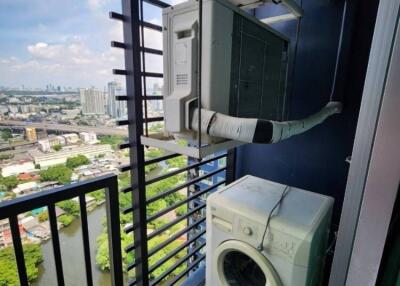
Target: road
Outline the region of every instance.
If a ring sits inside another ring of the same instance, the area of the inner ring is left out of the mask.
[[[0,126],[21,127],[33,127],[37,129],[57,131],[70,132],[93,132],[99,135],[111,135],[128,136],[128,132],[127,130],[109,127],[104,127],[82,126],[71,125],[59,124],[40,123],[36,122],[29,122],[10,120],[0,120]]]

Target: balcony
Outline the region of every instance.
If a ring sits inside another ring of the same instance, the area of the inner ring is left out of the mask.
[[[121,248],[121,241],[119,211],[118,186],[117,175],[105,175],[105,176],[94,179],[49,190],[17,198],[13,200],[0,203],[0,220],[4,221],[8,219],[8,224],[3,225],[2,233],[5,234],[8,228],[11,232],[12,244],[14,250],[20,285],[30,285],[28,278],[27,267],[24,252],[24,243],[26,239],[21,236],[27,232],[20,219],[26,213],[39,208],[47,208],[49,227],[51,236],[56,278],[58,285],[65,285],[65,280],[63,266],[63,254],[61,250],[59,232],[59,223],[56,204],[68,200],[75,198],[79,199],[79,209],[82,237],[82,249],[84,257],[84,263],[81,267],[85,269],[85,273],[87,285],[93,285],[92,265],[93,261],[90,250],[91,244],[96,244],[96,238],[90,237],[89,232],[87,205],[86,195],[95,191],[104,190],[107,216],[107,227],[108,235],[111,279],[112,285],[123,285],[123,278]]]
[[[60,237],[59,202],[74,199],[79,201],[79,220],[82,236],[82,245],[70,252],[83,253],[84,263],[77,268],[83,269],[87,285],[98,285],[93,270],[96,265],[92,249],[97,249],[96,243],[97,237],[90,234],[89,206],[87,196],[96,191],[105,191],[106,216],[109,250],[111,281],[102,280],[103,285],[137,285],[141,265],[147,264],[148,285],[173,285],[184,280],[191,274],[190,285],[200,284],[204,282],[205,234],[205,196],[210,192],[225,184],[226,159],[229,155],[225,153],[199,161],[190,161],[180,168],[151,177],[146,177],[145,184],[148,188],[157,187],[157,183],[179,176],[186,178],[186,182],[181,180],[167,188],[159,189],[155,195],[150,195],[146,198],[144,210],[156,207],[158,202],[168,197],[172,200],[177,192],[186,193],[167,205],[146,214],[146,227],[140,228],[141,222],[136,219],[122,227],[119,214],[126,215],[138,210],[134,204],[128,208],[122,209],[118,199],[121,194],[130,194],[132,187],[118,188],[118,176],[113,174],[33,194],[23,196],[0,204],[0,221],[9,221],[7,226],[11,233],[12,242],[8,246],[13,245],[20,285],[30,285],[33,281],[29,278],[24,254],[24,247],[29,240],[25,237],[29,231],[25,229],[24,220],[33,209],[47,208],[52,252],[50,259],[54,259],[55,270],[53,274],[47,270],[47,275],[53,276],[51,281],[60,285],[68,285],[68,281],[78,283],[79,277],[71,279],[71,268],[74,269],[73,262],[80,263],[78,259],[72,259]],[[180,157],[174,153],[146,160],[143,166],[149,166]],[[134,242],[121,249],[121,228],[125,234],[132,237]],[[137,259],[128,263],[124,263],[123,252],[131,254]],[[145,260],[138,260],[138,253],[141,248],[146,248]],[[146,236],[138,240],[138,231],[146,230]],[[131,171],[129,165],[121,168],[121,173]],[[183,206],[185,212],[170,216]],[[199,170],[207,165],[207,172],[199,174]],[[161,218],[170,218],[168,222]],[[44,282],[40,278],[39,285]],[[210,163],[214,163],[211,170]]]
[[[332,281],[344,281],[348,272],[352,248],[359,211],[353,201],[344,201],[349,166],[344,161],[351,154],[364,79],[344,80],[348,68],[353,74],[364,75],[367,70],[358,67],[368,63],[368,53],[360,55],[358,51],[368,52],[373,28],[370,15],[362,9],[358,18],[367,28],[360,24],[354,29],[361,35],[358,44],[349,52],[356,64],[349,68],[344,66],[341,53],[336,57],[338,43],[349,40],[341,37],[340,24],[346,29],[347,19],[338,17],[338,12],[342,12],[337,3],[326,1],[318,6],[305,1],[307,12],[302,33],[308,37],[298,46],[300,22],[289,25],[278,23],[277,28],[289,35],[292,40],[291,49],[301,64],[307,63],[306,72],[296,72],[292,65],[293,87],[297,115],[309,113],[325,100],[322,95],[328,95],[333,69],[340,73],[336,81],[336,73],[332,85],[344,94],[354,96],[354,89],[360,89],[359,97],[348,101],[342,121],[330,122],[329,129],[316,129],[308,134],[276,146],[247,145],[231,151],[222,151],[201,160],[173,153],[163,152],[151,157],[146,155],[147,146],[141,145],[141,137],[151,134],[151,124],[161,124],[163,117],[148,115],[147,104],[151,101],[163,101],[163,95],[148,95],[146,89],[147,79],[162,79],[164,74],[146,70],[146,57],[163,55],[162,49],[145,46],[145,29],[161,34],[164,27],[147,21],[143,14],[151,7],[158,9],[169,7],[168,3],[158,0],[122,0],[122,12],[110,12],[110,18],[123,24],[124,42],[111,42],[111,47],[125,51],[125,68],[113,70],[114,75],[125,77],[127,94],[116,96],[116,100],[127,102],[128,118],[117,122],[119,126],[127,125],[129,133],[128,140],[119,145],[119,149],[129,149],[129,164],[120,168],[116,173],[129,175],[129,182],[122,185],[114,174],[22,197],[0,204],[0,231],[8,227],[20,285],[30,285],[27,260],[24,254],[25,241],[22,223],[24,213],[40,208],[47,209],[51,239],[49,243],[54,262],[54,285],[67,285],[66,271],[74,262],[84,275],[80,285],[99,285],[94,276],[95,263],[92,251],[96,244],[96,237],[91,235],[87,196],[92,192],[101,190],[105,192],[106,227],[108,239],[109,279],[104,285],[168,286],[172,285],[191,286],[204,285],[205,276],[206,240],[205,216],[206,200],[208,194],[247,174],[252,174],[292,185],[302,186],[307,190],[335,197],[336,203],[333,213],[332,233],[337,233],[340,224],[344,229],[354,229],[343,236],[336,266],[332,268]],[[69,251],[63,248],[60,232],[57,203],[74,198],[78,200],[82,243],[74,252],[80,252],[83,257],[82,263],[72,260],[65,263],[63,256]],[[167,164],[171,160],[181,160],[185,163],[165,172],[151,174],[147,171],[157,165]],[[329,246],[324,285],[327,285],[335,247],[335,239],[333,234]],[[342,8],[345,15],[355,13],[362,4]],[[128,207],[121,207],[121,195],[129,199]],[[340,222],[343,207],[344,214],[351,218],[348,222]],[[349,272],[355,280],[360,276],[357,271]],[[361,203],[363,190],[360,186],[358,194]],[[265,11],[253,11],[260,18]],[[364,153],[357,160],[368,158]],[[350,126],[343,129],[343,121]],[[339,282],[330,285],[345,285]],[[314,91],[309,92],[312,83]],[[317,44],[310,40],[318,39]]]

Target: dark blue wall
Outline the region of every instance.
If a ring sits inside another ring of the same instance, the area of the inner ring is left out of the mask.
[[[346,68],[339,77],[340,93],[334,96],[343,99],[345,106],[342,114],[334,116],[321,125],[304,134],[274,145],[264,145],[250,144],[238,148],[236,172],[237,177],[249,174],[335,197],[334,225],[338,224],[344,193],[349,165],[345,161],[346,157],[351,155],[369,50],[376,10],[375,5],[368,8],[352,7],[356,13],[348,12],[355,27],[345,31],[352,39],[345,42],[348,59]],[[303,0],[302,4],[305,13],[300,25],[299,38],[293,73],[289,71],[289,80],[288,91],[291,96],[289,119],[297,119],[307,116],[317,111],[329,101],[335,68],[341,25],[343,6],[343,1],[311,0]],[[297,21],[292,21],[287,23],[275,24],[275,28],[291,38],[292,57],[294,53],[295,40]],[[255,10],[255,17],[264,18],[273,11],[270,6]]]

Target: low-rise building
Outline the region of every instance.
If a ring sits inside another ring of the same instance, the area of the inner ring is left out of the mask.
[[[31,142],[33,142],[37,141],[37,136],[36,129],[33,127],[26,127],[25,130],[26,139]]]
[[[50,143],[48,139],[41,139],[43,140],[38,140],[38,144],[39,148],[42,152],[47,152],[51,150],[51,148]]]
[[[79,136],[75,133],[70,133],[62,135],[65,139],[66,143],[67,144],[74,144],[78,142],[79,140]]]
[[[10,228],[9,221],[8,219],[2,219],[4,220],[0,220],[0,248],[5,247],[11,246],[12,244],[12,237]],[[22,225],[20,224],[19,223],[19,228],[21,239],[25,239],[26,237],[26,233]]]
[[[28,182],[26,183],[18,184],[16,188],[12,189],[12,192],[18,196],[21,196],[29,194],[37,190],[38,189],[38,185],[37,182]]]
[[[35,166],[33,162],[29,161],[25,161],[14,164],[11,164],[3,166],[1,170],[1,175],[4,177],[12,176],[14,175],[18,175],[22,173],[28,173],[34,171],[35,171]]]
[[[23,218],[19,221],[21,225],[22,225],[25,230],[28,230],[36,226],[38,223],[37,219],[33,216],[28,216]]]
[[[37,174],[26,173],[23,173],[19,174],[17,178],[18,178],[19,181],[35,181],[39,180],[40,176]]]
[[[62,136],[57,136],[53,137],[50,137],[49,140],[51,146],[58,145],[58,144],[61,145],[65,145],[66,143],[66,141],[64,137]]]
[[[79,135],[80,139],[84,142],[88,144],[95,144],[99,142],[97,139],[97,137],[96,133],[92,132],[80,132]]]
[[[65,145],[66,143],[66,139],[62,136],[49,136],[48,138],[40,140],[38,140],[39,149],[43,152],[49,152],[54,146],[59,145]],[[69,138],[73,141],[75,140],[71,137],[67,137]]]
[[[35,164],[39,164],[41,168],[46,168],[53,165],[62,164],[66,163],[67,159],[71,157],[74,157],[78,155],[84,155],[89,158],[93,158],[98,155],[103,154],[107,154],[113,152],[111,145],[107,144],[102,144],[100,145],[91,145],[75,146],[72,148],[67,148],[62,150],[58,152],[50,153],[45,154],[39,151],[35,152],[34,151],[30,152],[31,155],[34,159]]]

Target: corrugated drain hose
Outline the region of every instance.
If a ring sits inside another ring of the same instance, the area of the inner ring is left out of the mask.
[[[275,121],[251,118],[239,118],[226,115],[213,111],[205,109],[201,109],[201,132],[208,135],[218,137],[249,143],[261,143],[268,144],[275,143],[305,132],[317,125],[322,123],[325,119],[334,114],[340,113],[342,109],[342,103],[331,101],[318,112],[304,119],[298,120],[279,122]],[[191,121],[191,129],[198,132],[198,109],[194,108]]]

